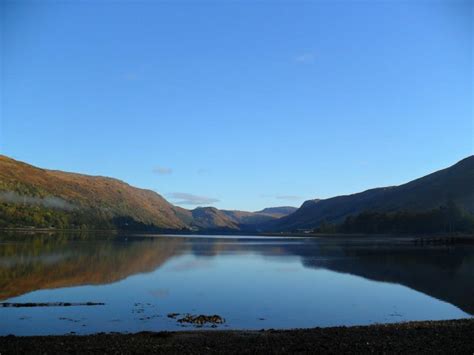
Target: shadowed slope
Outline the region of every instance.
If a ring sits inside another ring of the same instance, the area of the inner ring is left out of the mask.
[[[276,231],[289,231],[299,229],[308,229],[317,227],[322,221],[335,222],[340,222],[350,215],[355,215],[364,211],[372,211],[389,212],[402,210],[413,211],[422,211],[440,207],[448,201],[452,201],[470,213],[474,213],[474,156],[470,156],[450,167],[399,186],[377,188],[350,195],[340,196],[323,200],[313,200],[307,201],[295,212],[278,220],[269,222],[263,228]]]

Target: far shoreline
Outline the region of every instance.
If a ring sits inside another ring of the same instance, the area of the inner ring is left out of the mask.
[[[252,236],[263,237],[294,237],[317,238],[401,238],[406,239],[429,240],[439,239],[440,241],[447,240],[474,241],[474,234],[459,233],[455,232],[451,233],[414,234],[404,233],[321,233],[287,232],[260,232],[238,231],[234,232],[226,231],[215,231],[211,230],[198,232],[184,232],[177,230],[155,231],[131,230],[109,229],[67,229],[45,228],[14,227],[8,228],[0,228],[1,232],[41,233],[60,233],[83,234],[105,233],[108,234],[139,236],[140,235],[147,236],[159,235],[166,236],[230,236],[240,237]]]

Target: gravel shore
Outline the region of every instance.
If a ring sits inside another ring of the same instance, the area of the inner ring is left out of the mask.
[[[43,354],[66,353],[110,353],[117,354],[140,353],[199,354],[225,353],[246,354],[314,353],[318,352],[331,353],[441,353],[474,354],[474,319],[448,321],[416,322],[350,327],[315,328],[311,329],[247,331],[204,331],[200,330],[180,332],[145,332],[133,334],[102,333],[84,336],[75,335],[24,337],[8,336],[0,337],[0,354],[29,353]]]

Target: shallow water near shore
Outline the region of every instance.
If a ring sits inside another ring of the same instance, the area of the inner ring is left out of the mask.
[[[38,307],[0,307],[0,334],[37,335],[76,333],[159,331],[164,330],[221,329],[302,328],[321,326],[358,325],[419,320],[439,320],[471,317],[474,313],[474,245],[459,243],[415,243],[412,239],[363,237],[351,238],[307,238],[228,236],[98,235],[32,234],[2,233],[0,237],[0,301],[14,303],[43,303]],[[220,315],[225,323],[197,325],[178,322],[187,315]],[[70,303],[67,307],[57,304]],[[88,302],[99,304],[86,306]]]

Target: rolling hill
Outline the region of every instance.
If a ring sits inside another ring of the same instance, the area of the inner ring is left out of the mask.
[[[94,176],[43,169],[0,155],[0,227],[38,227],[143,230],[158,230],[179,232],[202,231],[236,231],[243,228],[248,229],[258,223],[278,218],[290,212],[292,208],[284,207],[271,209],[267,212],[222,211],[212,207],[200,207],[190,210],[175,206],[154,191],[134,187],[122,181],[108,177]]]
[[[82,224],[106,227],[110,224],[115,224],[114,220],[125,225],[129,221],[133,221],[138,224],[148,225],[166,229],[181,229],[187,226],[182,220],[183,210],[174,206],[154,191],[136,188],[116,179],[105,177],[84,175],[59,171],[42,169],[14,160],[4,156],[0,156],[0,182],[1,200],[10,204],[21,203],[27,207],[36,210],[48,210],[44,215],[59,213],[67,219],[67,224]]]
[[[312,229],[319,226],[323,221],[333,223],[340,223],[347,217],[366,211],[388,212],[401,211],[410,211],[417,212],[437,208],[451,201],[469,213],[474,213],[474,156],[469,156],[451,167],[441,170],[399,186],[377,188],[350,195],[339,196],[322,200],[308,200],[295,212],[287,216],[266,223],[262,228],[272,231],[291,231],[301,229]]]
[[[273,207],[254,212],[218,209],[213,207],[200,207],[190,210],[175,206],[154,191],[134,187],[122,181],[108,177],[94,176],[38,168],[0,155],[0,227],[37,227],[142,230],[182,232],[212,231],[216,232],[257,231],[275,232],[314,229],[323,222],[340,223],[350,216],[354,216],[366,211],[386,213],[401,211],[420,212],[441,207],[450,201],[470,213],[474,213],[474,155],[466,158],[452,166],[399,186],[377,188],[358,193],[321,200],[317,199],[305,201],[299,209],[291,207]]]

